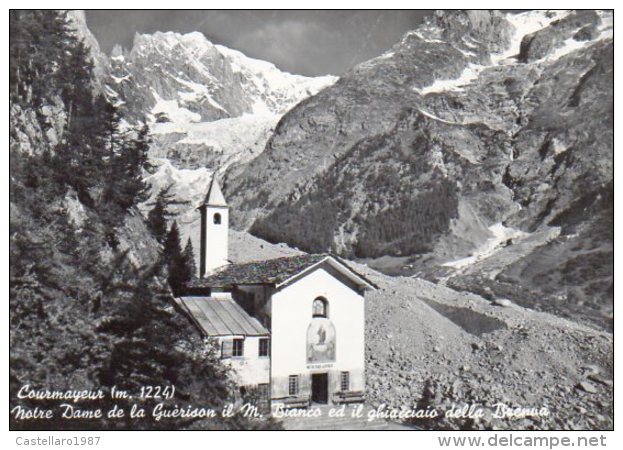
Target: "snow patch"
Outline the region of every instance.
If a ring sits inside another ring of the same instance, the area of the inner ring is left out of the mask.
[[[428,38],[424,37],[421,33],[417,31],[414,31],[409,34],[417,37],[421,40],[425,42],[432,43],[446,43],[448,42],[438,39],[432,38]]]
[[[459,92],[463,91],[463,87],[469,84],[478,78],[483,70],[503,64],[511,57],[515,56],[519,53],[521,42],[524,36],[535,32],[547,26],[552,22],[561,18],[569,14],[569,11],[531,11],[519,14],[507,14],[506,19],[514,27],[514,32],[507,49],[503,52],[491,54],[491,65],[481,65],[470,63],[462,72],[458,78],[451,79],[435,80],[433,84],[422,88],[413,88],[424,96],[431,93],[452,92]],[[465,44],[474,48],[478,47],[463,38]],[[467,56],[471,56],[475,54],[468,51],[458,50]],[[417,35],[420,33],[413,32]]]
[[[578,41],[572,38],[569,38],[564,41],[562,46],[556,49],[555,51],[537,61],[540,62],[550,62],[555,61],[568,54],[572,52],[592,45],[595,41]]]
[[[259,114],[282,114],[304,99],[335,83],[339,77],[329,75],[317,77],[307,77],[282,71],[273,64],[268,62],[248,57],[241,52],[219,45],[214,45],[218,52],[228,60],[234,72],[242,75],[247,93],[254,99],[253,112]]]
[[[119,94],[108,85],[105,85],[105,93],[109,98],[113,98],[114,99],[118,98]]]
[[[486,66],[478,65],[470,63],[463,71],[458,78],[437,80],[431,85],[419,89],[419,91],[423,96],[431,93],[435,93],[451,91],[462,91],[464,86],[470,83],[474,80],[477,79],[480,73]]]
[[[565,40],[562,46],[558,48],[552,53],[538,61],[550,62],[555,61],[566,55],[578,50],[580,50],[591,46],[600,41],[613,38],[613,30],[610,17],[610,25],[608,25],[608,20],[606,17],[602,17],[600,26],[598,28],[599,34],[595,39],[584,41],[578,41],[571,37]]]
[[[155,123],[151,125],[153,140],[150,150],[150,156],[157,158],[165,157],[171,149],[190,153],[196,152],[198,147],[202,153],[208,151],[214,156],[218,156],[219,166],[219,172],[226,170],[230,165],[249,161],[263,151],[272,131],[281,117],[277,115],[259,115],[247,114],[240,117],[222,119],[210,122],[184,123],[173,122],[165,123]]]
[[[434,145],[430,154],[430,161],[433,167],[438,168],[444,176],[448,176],[448,171],[443,158],[443,153],[439,145]]]
[[[420,108],[416,109],[425,116],[434,120],[444,123],[452,125],[463,125],[460,123],[454,122],[443,119],[428,112]]]
[[[191,91],[179,92],[179,96],[182,101],[187,103],[200,102],[207,100],[210,105],[216,109],[224,112],[229,115],[229,112],[213,98],[207,86],[175,76],[174,79],[189,89]]]
[[[450,267],[457,269],[463,269],[475,263],[487,258],[496,252],[499,248],[501,244],[510,239],[515,239],[523,237],[528,234],[524,232],[513,228],[506,227],[501,223],[497,223],[488,228],[492,235],[488,240],[477,249],[474,252],[472,256],[449,262],[443,264],[443,266]]]
[[[612,11],[605,11],[600,10],[596,11],[601,20],[600,26],[599,24],[598,30],[602,33],[605,31],[613,32],[613,15]]]
[[[157,102],[150,112],[155,115],[163,112],[171,121],[180,123],[197,122],[201,121],[201,115],[179,106],[177,99],[169,100],[162,99],[155,90],[151,90]]]
[[[468,57],[474,57],[478,56],[477,54],[471,51],[464,50],[459,48],[457,48],[462,54]]]
[[[395,54],[395,52],[393,51],[388,51],[373,59],[373,60],[377,60],[386,59],[393,57]]]
[[[462,39],[463,43],[468,47],[475,49],[478,49],[480,46],[477,44],[481,43],[470,36],[463,36]]]
[[[563,18],[571,13],[571,11],[556,10],[552,11],[535,10],[517,14],[507,13],[505,19],[513,26],[514,30],[513,35],[510,40],[510,46],[503,52],[491,55],[492,64],[498,64],[508,58],[518,55],[520,51],[521,42],[525,36],[540,30],[550,25],[552,22]]]
[[[552,140],[552,144],[553,150],[555,155],[558,155],[567,151],[569,149],[568,148],[564,143],[559,140],[555,138],[553,139]]]
[[[122,77],[117,77],[113,75],[111,75],[111,79],[112,78],[114,82],[118,84],[131,78],[131,74],[129,74]]]

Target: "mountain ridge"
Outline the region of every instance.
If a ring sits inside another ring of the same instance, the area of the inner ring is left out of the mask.
[[[330,244],[342,250],[367,233],[368,243],[351,251],[380,251],[385,255],[347,263],[380,287],[366,298],[366,391],[373,406],[454,408],[475,403],[487,412],[483,420],[441,420],[418,425],[433,429],[608,429],[613,427],[613,337],[604,321],[612,304],[613,207],[612,152],[612,45],[604,13],[541,16],[548,25],[529,32],[520,42],[505,33],[507,45],[518,49],[517,58],[495,60],[476,48],[479,35],[497,39],[500,15],[438,15],[429,26],[438,28],[428,35],[408,35],[406,50],[361,66],[330,89],[305,99],[280,119],[275,131],[258,124],[257,154],[233,138],[244,131],[249,114],[206,122],[180,121],[188,130],[176,130],[176,121],[151,122],[169,144],[181,142],[174,157],[152,146],[151,153],[159,168],[146,176],[154,193],[173,183],[173,194],[192,203],[180,208],[178,220],[186,235],[199,237],[196,206],[220,164],[229,168],[226,178],[234,216],[246,196],[257,204],[242,204],[246,218],[252,217],[248,208],[265,209],[270,219],[286,219],[277,238],[301,239],[301,247]],[[27,198],[74,175],[63,165],[52,166],[61,175],[56,177],[25,159],[26,163],[12,168],[12,195],[23,196],[19,204],[11,204],[13,269],[20,271],[11,300],[18,338],[12,348],[12,390],[34,377],[53,388],[76,382],[95,387],[103,380],[92,375],[94,364],[105,371],[127,362],[109,385],[180,370],[178,382],[187,383],[193,402],[214,399],[214,387],[196,389],[219,374],[200,369],[205,353],[199,351],[187,367],[170,355],[178,346],[170,339],[151,349],[154,339],[194,331],[183,318],[169,323],[172,309],[161,304],[147,334],[126,335],[164,286],[150,273],[142,283],[158,283],[157,289],[142,285],[139,298],[127,296],[125,282],[118,297],[111,290],[119,279],[118,252],[135,270],[158,259],[160,248],[134,205],[116,227],[100,222],[110,208],[92,209],[71,188],[33,201]],[[358,133],[340,138],[355,143],[328,155],[329,170],[317,170],[310,183],[292,187],[287,179],[266,177],[264,183],[287,183],[288,192],[276,192],[274,206],[259,184],[248,183],[243,192],[232,191],[254,159],[289,160],[278,171],[302,172],[297,160],[327,141],[319,138],[330,130],[332,113],[343,116],[336,133]],[[42,157],[62,140],[69,115],[57,96],[46,99],[38,112],[28,106],[26,89],[14,92],[27,106],[11,107],[13,158]],[[451,64],[455,50],[442,45],[447,71],[406,86],[405,96],[396,80],[412,80],[412,57],[425,50],[431,55],[443,39],[461,39],[465,53],[457,66]],[[231,258],[234,263],[297,254],[302,250],[266,242],[245,232],[230,230]],[[510,407],[547,407],[548,417],[501,419],[490,416],[498,401]],[[375,96],[390,93],[390,102],[402,102],[381,123],[350,121],[375,113],[350,111],[354,108],[379,109]],[[236,147],[230,153],[206,155],[191,143],[226,133]],[[122,332],[105,339],[92,331],[112,323]],[[403,244],[433,247],[428,253],[407,254]],[[458,27],[444,35],[441,26],[458,17]],[[483,28],[468,39],[461,30],[476,25]],[[151,370],[162,358],[171,364],[164,370]],[[279,148],[298,151],[269,159]],[[367,69],[375,73],[367,98]],[[84,126],[80,137],[90,139],[94,129]],[[272,135],[270,147],[264,150],[261,140]],[[121,338],[128,353],[117,354]],[[116,181],[113,172],[102,181]],[[24,323],[23,306],[31,320]],[[357,72],[364,78],[347,79]]]
[[[563,246],[570,272],[585,274],[574,281],[569,276],[550,285],[511,276],[515,282],[563,299],[572,285],[582,297],[566,301],[591,304],[587,312],[595,321],[611,322],[612,294],[608,259],[611,254],[612,230],[608,203],[597,215],[586,212],[600,191],[607,197],[612,176],[612,15],[604,11],[537,11],[503,16],[496,12],[482,11],[476,13],[440,13],[404,38],[384,55],[356,66],[332,86],[300,103],[283,117],[259,157],[227,171],[224,188],[236,213],[231,215],[235,226],[274,242],[284,242],[312,252],[330,249],[375,264],[375,258],[395,257],[390,273],[411,273],[442,281],[454,275],[446,264],[469,256],[494,241],[494,252],[523,241],[518,232],[548,236],[546,241],[534,240],[521,259],[527,268],[535,255]],[[601,233],[590,238],[594,261],[600,261],[600,282],[590,279],[588,268],[577,270],[579,247],[587,243],[575,235],[575,230],[600,229]],[[495,243],[494,228],[503,226],[510,237]],[[456,286],[473,289],[470,283],[454,281]],[[504,266],[497,275],[504,279]]]
[[[440,11],[381,55],[355,66],[339,79],[310,79],[280,72],[271,64],[247,58],[239,52],[210,43],[201,33],[137,35],[132,51],[113,51],[112,87],[120,107],[141,111],[152,127],[151,156],[159,170],[150,176],[156,191],[175,179],[174,192],[184,200],[199,198],[197,176],[175,171],[197,170],[200,176],[224,175],[224,188],[232,205],[233,224],[275,242],[283,241],[307,251],[336,251],[348,257],[361,258],[388,273],[410,274],[472,290],[491,281],[500,292],[508,291],[502,280],[557,298],[573,297],[575,315],[585,302],[598,311],[587,314],[597,321],[611,319],[611,276],[607,270],[611,230],[607,201],[602,212],[591,198],[610,198],[612,101],[607,96],[612,69],[612,14],[598,11],[533,11],[508,15],[493,11],[444,12]],[[600,283],[590,282],[587,270],[577,259],[587,251],[599,265]],[[194,236],[196,218],[181,210],[182,235]],[[562,253],[565,276],[538,263]],[[528,269],[534,265],[557,281],[549,283]],[[568,317],[569,312],[546,300],[545,305]],[[584,120],[587,111],[591,117],[604,117],[603,123]],[[588,300],[595,291],[606,299]],[[493,271],[493,260],[503,265]],[[570,274],[583,274],[576,281]]]

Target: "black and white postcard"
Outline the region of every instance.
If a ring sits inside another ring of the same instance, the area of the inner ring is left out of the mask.
[[[25,431],[46,431],[38,445],[96,446],[94,434],[58,434],[131,430],[183,430],[606,431],[614,429],[614,10],[62,10],[14,9],[9,12],[9,252],[9,427],[18,445],[34,445]],[[597,434],[569,434],[570,446],[604,446]]]

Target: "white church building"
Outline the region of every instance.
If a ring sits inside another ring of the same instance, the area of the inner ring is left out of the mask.
[[[312,404],[334,404],[363,401],[365,397],[365,340],[364,296],[366,291],[377,287],[337,257],[329,254],[307,254],[231,265],[228,260],[228,231],[229,209],[217,181],[213,178],[204,202],[199,208],[201,215],[201,230],[199,276],[188,284],[184,294],[177,298],[177,302],[203,334],[217,342],[223,360],[233,368],[237,383],[243,393],[253,389],[273,405],[279,404],[291,407],[306,407]]]

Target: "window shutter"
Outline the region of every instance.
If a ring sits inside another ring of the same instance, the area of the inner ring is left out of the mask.
[[[233,341],[231,340],[224,340],[223,342],[222,340],[221,353],[221,357],[224,358],[231,358],[233,355]]]

